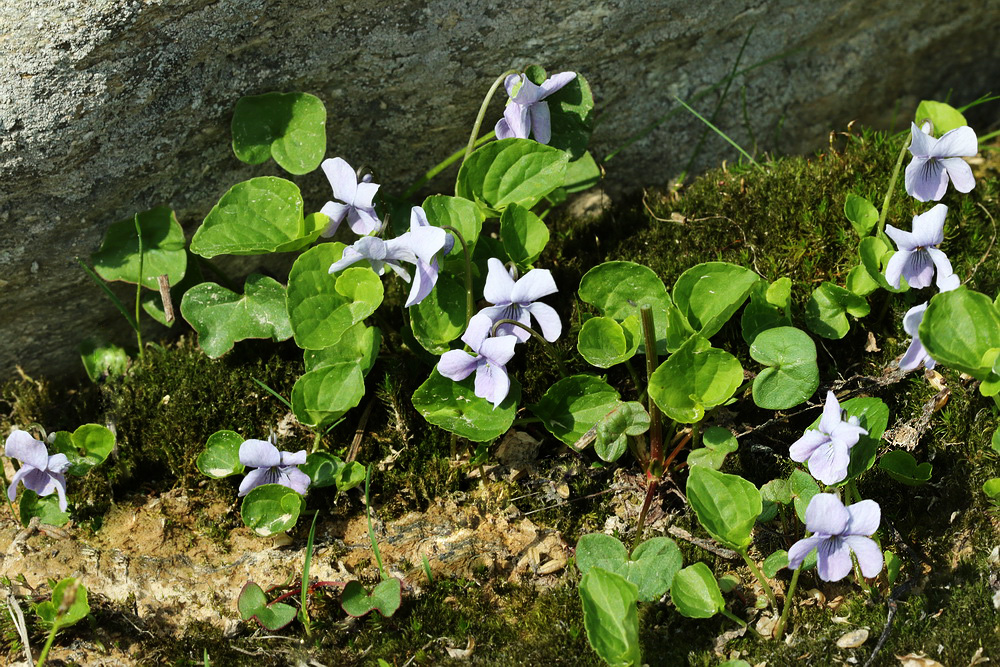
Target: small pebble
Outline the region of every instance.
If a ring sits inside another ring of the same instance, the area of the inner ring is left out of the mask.
[[[869,630],[863,628],[846,633],[837,640],[836,645],[841,648],[855,648],[861,646],[869,638]]]

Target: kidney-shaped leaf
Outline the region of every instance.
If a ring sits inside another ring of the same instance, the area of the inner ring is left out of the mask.
[[[294,619],[297,613],[294,607],[280,602],[268,605],[266,595],[258,584],[248,580],[238,596],[237,607],[243,620],[255,619],[261,626],[273,631],[279,630],[291,623]]]
[[[919,486],[929,481],[932,473],[932,464],[928,462],[918,464],[915,458],[907,452],[902,450],[893,450],[883,455],[879,460],[878,466],[887,472],[892,478],[901,483],[911,486]]]
[[[992,364],[984,364],[984,358],[991,349],[1000,348],[1000,315],[992,299],[983,294],[960,287],[952,291],[937,294],[931,299],[919,328],[920,340],[929,353],[937,362],[982,380],[986,379],[992,371]]]
[[[167,274],[170,285],[177,285],[184,277],[187,264],[184,233],[171,208],[163,206],[136,215],[142,236],[142,286],[152,290],[158,290],[158,276]],[[129,218],[110,225],[106,233],[101,248],[90,256],[96,271],[103,279],[110,281],[122,281],[134,284],[139,281],[140,258],[139,249],[139,235],[136,228],[136,218]]]
[[[527,270],[538,257],[544,249],[549,240],[549,232],[545,223],[536,215],[528,209],[512,202],[502,213],[500,223],[500,239],[509,258],[523,271]]]
[[[497,438],[509,429],[515,417],[520,396],[520,384],[512,377],[508,396],[496,408],[488,401],[475,395],[473,375],[459,383],[444,377],[435,368],[429,378],[413,394],[412,401],[415,408],[429,423],[476,442],[486,442]]]
[[[681,423],[694,423],[704,418],[705,410],[723,403],[731,397],[743,380],[743,370],[738,360],[728,352],[712,347],[707,339],[696,335],[689,339],[682,347],[660,364],[650,379],[648,388],[649,394],[656,404],[667,416]]]
[[[344,588],[341,605],[345,612],[352,616],[357,617],[363,616],[373,610],[378,610],[383,617],[391,617],[401,604],[401,584],[399,579],[389,578],[380,582],[369,595],[358,581],[350,581]]]
[[[292,336],[292,329],[285,307],[285,288],[272,278],[257,274],[252,274],[246,279],[243,296],[214,283],[202,283],[185,292],[181,305],[181,314],[198,334],[199,345],[209,357],[217,358],[229,351],[236,342],[250,338],[271,338],[276,341],[285,340]]]
[[[870,311],[870,307],[866,299],[846,289],[829,282],[823,282],[812,294],[807,302],[805,316],[807,327],[819,336],[830,339],[839,339],[844,337],[850,329],[850,323],[847,314],[857,317],[865,317]]]
[[[581,536],[576,548],[576,561],[582,575],[595,566],[620,575],[637,586],[639,601],[656,601],[669,589],[674,576],[682,564],[682,557],[679,549],[672,539],[661,537],[654,537],[640,544],[629,557],[624,545],[614,537],[600,533]]]
[[[738,449],[738,441],[729,429],[716,426],[707,428],[702,437],[703,447],[695,449],[688,455],[687,462],[689,466],[702,465],[717,470],[721,468],[727,454],[734,452]]]
[[[577,346],[579,352],[589,363],[600,368],[608,368],[628,360],[635,354],[642,337],[640,321],[636,315],[630,315],[620,323],[612,318],[603,316],[593,317],[585,321],[580,331]]]
[[[526,208],[531,208],[547,195],[562,185],[565,177],[569,155],[564,151],[529,140],[513,138],[488,143],[472,153],[460,168],[456,184],[456,195],[474,201],[482,202],[492,209],[499,211],[511,203],[516,203]]]
[[[816,345],[805,332],[793,327],[778,327],[765,330],[756,336],[750,348],[750,357],[767,367],[758,374],[753,383],[753,399],[759,407],[772,410],[781,410],[791,408],[805,401],[814,394],[819,385]]]
[[[359,404],[365,393],[364,377],[359,362],[343,362],[322,366],[303,375],[293,385],[291,396],[292,407],[296,417],[301,423],[317,427],[332,423]]]
[[[326,111],[321,99],[307,93],[284,93],[273,92],[260,95],[243,97],[237,102],[231,124],[233,151],[241,161],[251,164],[259,164],[271,157],[288,172],[299,175],[313,171],[320,163],[326,151]]]
[[[291,529],[297,521],[304,504],[302,496],[292,489],[278,484],[265,484],[252,489],[244,498],[241,507],[241,516],[245,525],[261,536],[268,537]]]
[[[736,550],[742,550],[750,544],[752,527],[762,510],[762,500],[758,489],[750,482],[739,476],[722,473],[704,466],[692,466],[686,487],[687,496],[701,524],[716,540]]]

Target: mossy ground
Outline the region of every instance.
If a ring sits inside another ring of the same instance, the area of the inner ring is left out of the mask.
[[[1000,463],[988,443],[1000,420],[973,384],[944,368],[941,372],[951,394],[912,453],[935,466],[930,484],[905,488],[875,468],[859,482],[862,495],[879,501],[886,521],[882,544],[902,557],[903,568],[894,591],[880,579],[875,599],[849,584],[829,585],[803,574],[799,590],[819,589],[830,599],[844,595],[840,607],[796,605],[789,644],[737,637],[724,646],[750,663],[827,665],[850,659],[865,662],[885,624],[889,595],[897,606],[894,623],[874,665],[897,664],[894,655],[922,652],[946,665],[966,665],[980,647],[993,661],[1000,659],[999,618],[992,601],[1000,572],[987,558],[998,542],[998,516],[980,489],[987,477],[1000,476]],[[588,268],[609,259],[633,260],[652,267],[668,286],[692,264],[717,259],[751,267],[769,280],[791,276],[798,312],[813,288],[825,279],[842,285],[857,260],[857,239],[843,215],[843,199],[849,191],[880,204],[901,144],[880,134],[862,132],[838,139],[836,148],[821,155],[776,160],[759,166],[710,171],[680,191],[656,190],[618,204],[598,221],[554,218],[548,264],[563,292],[550,301],[562,313],[572,313],[559,347],[574,371],[590,371],[574,352],[582,305],[574,300],[574,287]],[[61,389],[24,379],[7,384],[8,423],[42,422],[50,429],[70,429],[86,421],[111,422],[117,429],[119,448],[114,462],[74,491],[82,509],[76,519],[97,526],[108,503],[181,485],[224,497],[233,493],[230,481],[203,482],[192,464],[210,433],[231,428],[248,437],[261,437],[284,417],[287,409],[253,382],[258,379],[286,397],[302,368],[294,347],[244,342],[222,360],[210,361],[187,339],[164,346],[150,346],[128,374],[99,388]],[[554,589],[545,591],[495,580],[438,580],[416,598],[408,597],[393,618],[344,619],[334,596],[321,597],[313,607],[314,633],[308,637],[295,625],[281,633],[287,640],[261,640],[250,623],[225,639],[212,626],[192,625],[182,640],[135,639],[118,606],[101,602],[93,614],[107,641],[135,645],[142,664],[200,664],[206,649],[213,664],[287,664],[312,659],[324,664],[373,664],[378,657],[392,664],[448,664],[444,642],[461,649],[474,637],[473,662],[481,664],[600,664],[587,642],[572,567]],[[428,370],[424,359],[409,352],[399,336],[390,333],[380,361],[369,376],[369,400],[374,402],[359,460],[374,463],[373,502],[382,519],[425,507],[435,498],[475,490],[481,483],[454,462],[456,442],[423,422],[408,400]],[[845,389],[880,397],[890,406],[890,423],[917,417],[936,392],[918,372],[892,385],[877,383],[908,342],[899,325],[903,312],[927,295],[874,293],[871,316],[856,322],[843,340],[819,340],[822,386],[841,380]],[[558,528],[571,545],[583,533],[601,529],[613,510],[613,494],[601,494],[612,481],[612,469],[589,470],[590,460],[555,444],[536,423],[520,427],[544,441],[534,478],[568,484],[571,502],[558,505],[531,495],[516,502],[539,525]],[[949,192],[945,248],[959,276],[972,276],[969,286],[992,295],[1000,288],[1000,268],[994,246],[999,181],[993,172],[983,174],[970,196]],[[640,605],[644,660],[653,665],[717,665],[716,637],[736,626],[722,618],[696,621],[680,617],[668,602]],[[742,438],[739,456],[730,456],[726,467],[760,484],[788,472],[787,447],[817,414],[796,412]],[[545,351],[530,345],[509,368],[523,383],[525,404],[536,401],[557,377]],[[747,613],[739,599],[753,600],[747,570],[681,541],[686,563],[704,559],[719,572],[737,571],[747,589],[730,598],[736,615]],[[467,496],[494,512],[532,489],[510,481]],[[906,229],[918,206],[897,189],[887,220]],[[714,339],[752,368],[736,322]],[[732,427],[758,424],[774,416],[743,402],[728,419]],[[359,424],[349,419],[323,439],[329,449],[345,450]],[[858,649],[837,649],[835,639],[858,626],[870,628],[871,638]],[[663,503],[677,525],[699,533],[678,498],[665,493]],[[756,550],[761,556],[788,544],[776,532],[759,531]],[[627,374],[613,371],[608,379],[628,397],[635,393]],[[319,508],[339,513],[357,510],[357,504],[323,505]],[[232,524],[205,521],[205,532],[232,529]],[[84,626],[68,631],[66,640],[93,631]],[[879,350],[865,351],[871,333]]]

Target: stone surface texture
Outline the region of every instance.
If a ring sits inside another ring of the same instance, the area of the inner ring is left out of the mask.
[[[689,0],[512,0],[473,3],[439,0],[8,0],[0,8],[0,355],[0,378],[20,365],[30,373],[57,375],[80,370],[75,346],[89,334],[124,337],[128,326],[73,261],[96,250],[108,224],[164,203],[176,210],[189,235],[227,187],[250,176],[278,172],[273,163],[251,168],[236,160],[229,146],[230,113],[239,96],[275,90],[314,92],[328,105],[329,154],[374,167],[387,187],[399,192],[418,175],[463,145],[485,90],[502,70],[538,62],[551,69],[582,71],[594,89],[601,118],[593,142],[595,156],[603,157],[676,106],[675,96],[690,101],[729,73],[750,30],[740,67],[792,52],[735,80],[719,116],[719,125],[747,147],[753,145],[741,107],[742,97],[758,148],[798,153],[823,147],[828,133],[853,119],[887,128],[895,110],[905,119],[923,96],[967,101],[995,86],[1000,65],[993,56],[1000,17],[992,0],[933,2]],[[684,168],[703,126],[683,111],[607,163],[607,189],[617,193],[663,183]],[[330,191],[316,172],[298,179],[310,210],[319,210]],[[732,148],[711,135],[696,166],[737,158]],[[711,114],[719,95],[710,92],[695,107]],[[446,172],[434,186],[448,191],[454,172]],[[497,98],[486,123],[499,117],[503,101]]]

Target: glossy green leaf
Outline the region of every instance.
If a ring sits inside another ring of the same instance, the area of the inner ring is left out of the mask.
[[[355,580],[348,582],[343,591],[341,605],[345,612],[354,617],[363,616],[376,609],[383,617],[391,617],[399,607],[401,603],[401,588],[400,579],[390,578],[382,581],[375,587],[370,595],[366,591],[361,583]]]
[[[864,238],[868,236],[878,223],[879,213],[877,209],[866,199],[849,192],[845,200],[844,213],[854,228],[860,238]]]
[[[301,349],[320,350],[336,345],[346,331],[374,313],[383,300],[384,291],[381,280],[370,267],[361,264],[349,267],[334,274],[329,273],[330,266],[341,258],[345,246],[339,243],[324,243],[311,248],[296,259],[289,273],[287,297],[287,312],[296,343]]]
[[[265,484],[254,488],[244,497],[241,507],[241,517],[245,525],[260,536],[267,537],[290,530],[295,524],[304,505],[303,498],[293,489],[277,484]]]
[[[681,423],[692,423],[702,420],[706,410],[725,402],[732,396],[743,380],[743,370],[738,360],[727,352],[712,347],[707,339],[696,335],[658,366],[650,379],[648,388],[649,394],[659,408],[669,417]]]
[[[569,155],[561,150],[525,139],[511,138],[488,143],[473,152],[460,168],[456,184],[456,195],[472,201],[481,202],[494,211],[499,211],[514,202],[526,208],[531,208],[564,182]]]
[[[69,522],[69,514],[60,510],[56,492],[44,497],[40,497],[33,490],[23,489],[19,503],[19,514],[22,525],[27,526],[32,518],[38,516],[40,523],[55,526],[62,526]]]
[[[719,470],[728,454],[736,451],[738,447],[738,441],[729,429],[717,426],[713,426],[705,430],[702,437],[703,447],[692,450],[686,459],[689,466],[699,465],[708,467],[714,470]]]
[[[990,446],[993,451],[1000,454],[1000,426],[994,432],[991,437],[991,441]]]
[[[767,557],[762,564],[761,568],[765,576],[769,578],[774,578],[778,571],[788,566],[788,553],[784,550],[778,550]]]
[[[450,349],[450,342],[459,338],[466,330],[466,314],[467,306],[464,279],[460,280],[448,274],[440,274],[434,289],[419,303],[408,309],[413,336],[424,349],[436,355],[442,354]]]
[[[718,542],[737,550],[742,550],[750,544],[752,527],[762,510],[762,501],[759,491],[753,484],[739,476],[722,473],[704,466],[692,466],[686,487],[686,495],[701,524]]]
[[[812,476],[800,469],[794,469],[788,480],[789,487],[792,497],[797,516],[802,523],[805,524],[805,513],[809,503],[814,496],[820,492],[819,486]]]
[[[343,362],[324,366],[306,373],[298,378],[292,388],[291,401],[296,418],[303,424],[319,427],[332,423],[359,404],[365,393],[364,375],[358,362]]]
[[[72,577],[61,579],[54,587],[51,599],[34,605],[35,612],[44,627],[50,628],[58,622],[59,629],[71,626],[87,617],[90,612],[87,588]]]
[[[310,172],[318,167],[326,152],[326,109],[319,98],[307,93],[284,93],[272,92],[260,95],[242,97],[236,104],[231,125],[233,151],[241,161],[251,164],[259,164],[271,157],[284,169],[290,173],[298,175]]]
[[[229,351],[236,342],[250,338],[270,338],[276,341],[286,340],[292,336],[292,328],[285,307],[285,288],[272,278],[257,274],[252,274],[246,278],[243,296],[214,283],[203,283],[185,292],[180,309],[183,317],[198,334],[199,345],[209,357],[217,358]]]
[[[301,193],[294,183],[281,178],[266,176],[251,179],[234,185],[211,210],[192,238],[190,247],[192,252],[206,258],[222,255],[252,255],[300,250],[315,241],[328,224],[328,218],[320,213],[304,217]]]
[[[505,208],[500,219],[500,239],[508,256],[518,267],[522,271],[527,271],[542,252],[549,240],[549,232],[545,223],[536,215],[528,209],[513,203]]]
[[[339,471],[336,477],[336,485],[339,492],[345,492],[358,486],[364,482],[366,477],[366,467],[356,461],[352,461],[345,464]]]
[[[303,355],[306,373],[327,366],[339,363],[354,363],[359,365],[363,375],[367,374],[376,361],[381,341],[381,331],[376,327],[367,326],[362,322],[358,322],[346,330],[335,345],[319,350],[304,350]]]
[[[66,455],[70,463],[67,473],[76,476],[84,476],[94,467],[104,462],[113,451],[115,443],[115,436],[109,429],[102,425],[94,424],[85,424],[80,426],[72,433],[61,431],[55,433],[52,444],[53,452],[62,453]]]
[[[586,154],[593,126],[593,116],[594,100],[589,84],[581,74],[577,73],[575,79],[545,99],[551,118],[551,137],[547,145],[569,152],[571,160],[578,160]]]
[[[932,464],[928,462],[918,464],[915,458],[907,452],[902,450],[893,450],[883,455],[878,462],[879,468],[883,469],[895,480],[908,486],[919,486],[929,481],[932,473]]]
[[[862,264],[868,272],[870,278],[875,281],[881,288],[894,293],[904,292],[909,289],[905,279],[901,277],[900,288],[894,288],[888,283],[885,277],[885,268],[890,258],[895,254],[895,250],[891,248],[881,239],[877,237],[866,237],[859,243],[859,254]]]
[[[197,458],[196,465],[201,473],[211,478],[218,479],[244,473],[245,467],[240,463],[239,450],[245,440],[240,434],[230,430],[222,430],[214,433],[207,440],[205,449]]]
[[[459,383],[442,376],[435,368],[429,378],[413,394],[412,401],[415,408],[429,423],[476,442],[491,441],[506,432],[514,421],[521,392],[520,384],[512,377],[509,395],[495,408],[489,401],[474,395],[474,374]]]
[[[594,450],[602,460],[608,462],[616,461],[626,451],[628,443],[627,436],[637,436],[649,430],[650,418],[648,413],[641,403],[634,402],[621,402],[618,406],[598,421],[594,428],[596,435],[594,442]],[[575,449],[580,441],[572,445]]]
[[[128,368],[129,358],[125,350],[121,347],[92,336],[84,340],[79,347],[80,356],[88,376],[92,382],[97,383],[112,377],[123,375]]]
[[[257,583],[249,581],[243,587],[237,600],[237,607],[243,620],[255,619],[262,627],[275,632],[285,627],[293,621],[297,613],[294,607],[280,602],[268,606],[266,595]]]
[[[642,339],[641,326],[637,315],[630,315],[620,323],[609,317],[593,317],[585,321],[579,333],[577,348],[583,358],[589,363],[600,368],[608,368],[628,360],[635,354]]]
[[[670,592],[672,601],[679,612],[689,618],[711,618],[726,606],[717,582],[711,571],[706,564],[700,562],[684,568],[675,575]]]
[[[562,190],[568,194],[584,191],[597,185],[601,181],[602,171],[588,150],[580,157],[569,162]]]
[[[918,105],[915,115],[915,121],[919,126],[926,120],[931,120],[933,127],[933,136],[938,137],[951,130],[968,124],[963,114],[949,104],[930,100],[922,100]]]
[[[422,206],[430,225],[437,227],[452,227],[458,230],[466,244],[470,253],[474,252],[481,232],[484,219],[483,211],[474,202],[464,198],[441,195],[430,195],[423,201]],[[465,263],[462,245],[453,231],[447,231],[454,239],[453,249],[444,260],[443,269],[464,275]]]
[[[952,291],[936,294],[931,299],[919,328],[920,340],[931,356],[939,363],[982,380],[987,379],[993,371],[992,364],[984,363],[986,355],[993,349],[1000,348],[1000,315],[992,300],[984,294],[972,291],[963,286]]]
[[[880,287],[879,282],[872,278],[867,269],[863,264],[859,264],[852,269],[848,274],[846,285],[847,289],[858,296],[864,297],[869,295]]]
[[[142,233],[142,286],[152,290],[158,290],[158,275],[167,275],[171,285],[179,283],[184,277],[187,265],[186,244],[184,233],[172,210],[164,206],[137,214],[140,229]],[[90,256],[95,270],[104,279],[110,281],[122,281],[135,284],[139,281],[139,239],[135,224],[135,218],[130,217],[113,224],[108,228],[100,249]]]
[[[773,479],[762,486],[760,490],[763,502],[770,502],[783,505],[789,505],[792,501],[792,494],[790,485],[788,480],[784,479]]]
[[[639,601],[657,601],[669,588],[676,573],[682,566],[682,555],[674,541],[664,537],[654,537],[637,546],[630,558],[623,544],[614,537],[601,533],[582,535],[576,546],[576,563],[582,575],[594,567],[618,574],[637,586]]]
[[[741,325],[742,335],[747,344],[751,344],[759,333],[768,329],[784,326],[791,326],[791,279],[783,277],[770,284],[760,281],[754,284],[750,293],[750,301],[744,310],[741,319]]]
[[[580,299],[594,306],[605,316],[621,322],[633,316],[641,322],[640,309],[642,305],[651,305],[658,350],[662,354],[669,349],[677,349],[670,342],[676,343],[677,347],[692,334],[691,329],[676,310],[661,279],[649,268],[632,262],[614,261],[601,264],[589,270],[581,279],[579,291]],[[669,320],[668,313],[671,309],[676,313],[675,321]],[[645,346],[640,339],[639,353],[644,354]],[[668,331],[668,322],[673,328]]]
[[[613,409],[618,406],[620,396],[618,392],[600,378],[589,375],[574,375],[560,380],[551,386],[537,403],[530,406],[531,411],[540,418],[547,429],[565,444],[571,445],[575,443]]]
[[[584,623],[590,645],[608,665],[637,666],[642,664],[639,642],[639,626],[637,608],[638,588],[622,576],[594,566],[581,579],[579,589],[584,615]]]
[[[756,336],[750,348],[750,357],[767,367],[754,378],[753,393],[754,402],[761,408],[772,410],[784,410],[803,403],[814,394],[819,385],[819,373],[816,346],[808,334],[796,328],[786,326],[768,329]]]
[[[984,493],[989,497],[991,502],[995,505],[1000,506],[1000,478],[992,478],[984,482],[982,489]],[[22,522],[23,520],[23,514],[22,516]]]
[[[902,565],[901,560],[892,551],[886,550],[883,555],[885,564],[885,569],[888,583],[891,587],[895,583]]]
[[[717,333],[749,296],[751,290],[761,279],[756,273],[743,267],[725,262],[709,262],[694,266],[683,272],[674,285],[673,302],[695,332],[708,339]]]
[[[807,302],[805,314],[806,323],[810,330],[822,337],[830,339],[839,339],[844,337],[850,329],[850,323],[847,314],[857,317],[863,317],[869,314],[870,308],[866,300],[846,289],[829,282],[823,282],[812,294]]]

